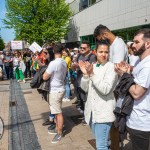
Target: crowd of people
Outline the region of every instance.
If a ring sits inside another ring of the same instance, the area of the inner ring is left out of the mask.
[[[49,119],[44,122],[43,125],[49,125],[48,132],[50,134],[55,134],[52,143],[56,143],[61,140],[64,132],[64,118],[62,112],[62,102],[66,102],[71,100],[72,95],[70,87],[71,82],[74,86],[74,91],[76,95],[76,101],[72,104],[76,104],[77,109],[83,114],[83,125],[90,125],[91,129],[96,140],[96,146],[97,150],[108,150],[109,144],[108,140],[114,141],[114,134],[126,135],[127,131],[129,133],[132,144],[133,150],[148,150],[149,146],[150,132],[150,55],[150,29],[142,29],[135,33],[133,41],[125,43],[123,39],[114,35],[106,26],[99,24],[94,31],[94,36],[97,40],[94,52],[90,51],[90,43],[87,41],[82,41],[80,47],[72,50],[63,47],[60,43],[56,43],[51,49],[43,48],[42,52],[38,52],[33,53],[27,49],[21,53],[17,51],[13,53],[8,52],[4,55],[0,51],[0,65],[3,75],[6,71],[7,79],[11,79],[15,78],[19,83],[21,79],[24,83],[26,77],[31,77],[35,78],[35,74],[43,67],[46,67],[42,76],[42,82],[49,81],[49,90],[48,94],[49,98],[48,103],[50,110]],[[118,128],[118,132],[111,134],[110,131],[113,128]],[[118,135],[118,140],[122,141],[123,137]],[[119,141],[117,146],[119,147]],[[117,148],[111,148],[116,150]]]

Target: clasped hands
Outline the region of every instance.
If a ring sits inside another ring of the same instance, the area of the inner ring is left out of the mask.
[[[130,65],[123,61],[119,62],[121,63],[115,64],[115,70],[119,76],[121,76],[125,73],[130,73]]]
[[[94,75],[93,68],[93,64],[89,63],[88,61],[84,62],[81,60],[79,60],[79,65],[80,69],[84,75],[89,75],[90,77]]]

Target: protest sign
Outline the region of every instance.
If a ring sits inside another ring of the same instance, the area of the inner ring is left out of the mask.
[[[30,45],[29,49],[33,52],[35,53],[37,50],[39,52],[43,49],[35,42],[34,42]]]
[[[11,49],[14,50],[22,50],[23,48],[23,42],[21,41],[11,41]]]

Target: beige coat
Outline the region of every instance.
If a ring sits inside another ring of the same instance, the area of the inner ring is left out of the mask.
[[[114,64],[110,62],[106,62],[106,63],[101,65],[100,67],[96,67],[96,65],[92,66],[94,67],[94,76],[91,77],[87,76],[83,76],[81,80],[81,88],[86,92],[88,92],[87,102],[86,100],[84,115],[85,113],[85,120],[89,125],[90,121],[91,114],[92,112],[92,122],[95,123],[102,123],[113,122],[115,119],[113,112],[116,103],[113,92],[114,88],[116,85],[118,80],[117,75],[114,70]]]

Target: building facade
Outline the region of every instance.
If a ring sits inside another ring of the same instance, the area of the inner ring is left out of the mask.
[[[105,25],[117,35],[122,36],[125,41],[126,41],[132,40],[133,36],[133,33],[140,28],[146,27],[150,27],[150,0],[69,0],[65,1],[70,4],[69,5],[74,14],[70,20],[70,31],[66,37],[64,41],[70,48],[71,44],[73,46],[77,44],[78,45],[83,40],[89,40],[92,46],[93,45],[95,44],[95,40],[93,37],[93,32],[96,26],[100,24],[101,24]]]

